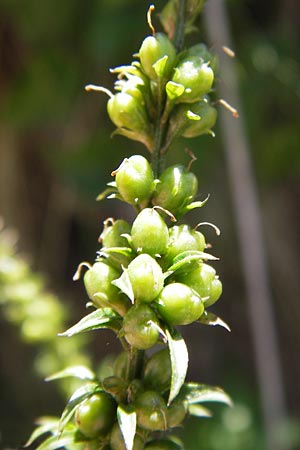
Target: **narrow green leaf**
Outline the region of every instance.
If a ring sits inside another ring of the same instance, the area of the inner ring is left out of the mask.
[[[199,318],[197,322],[198,322],[205,325],[216,326],[220,326],[224,328],[228,331],[230,332],[231,330],[228,324],[219,317],[213,313],[209,312],[205,310],[201,317]]]
[[[106,257],[110,255],[111,254],[117,254],[129,257],[133,254],[133,250],[131,248],[127,247],[112,247],[108,248],[104,247],[98,252],[99,256],[103,256]]]
[[[166,54],[165,56],[164,56],[156,61],[152,66],[158,78],[163,78],[168,57]]]
[[[182,84],[176,83],[172,81],[169,81],[166,85],[166,91],[168,98],[172,101],[179,97],[184,93],[185,89],[185,88]]]
[[[76,409],[82,401],[91,396],[95,392],[101,389],[97,383],[88,383],[75,391],[71,397],[64,410],[61,416],[59,426],[59,430],[61,431],[65,428],[66,424],[70,421]]]
[[[53,450],[69,448],[68,449],[72,448],[70,447],[71,445],[73,450],[77,449],[79,450],[84,449],[84,447],[82,443],[78,443],[76,444],[74,440],[74,432],[67,432],[60,436],[51,436],[45,440],[42,444],[41,443],[37,449],[38,450]]]
[[[36,440],[41,436],[46,433],[50,432],[53,434],[58,435],[59,418],[55,417],[43,417],[38,420],[37,423],[39,426],[34,430],[25,444],[24,447],[28,447],[29,446]]]
[[[190,404],[193,404],[207,402],[218,402],[226,404],[230,406],[233,404],[229,396],[225,392],[224,390],[218,387],[195,383],[185,383],[181,390],[180,396]]]
[[[170,330],[166,327],[166,332],[170,354],[172,371],[171,384],[168,402],[168,406],[179,392],[185,380],[186,375],[188,367],[188,353],[187,348],[185,342],[177,330],[175,329]]]
[[[181,253],[174,258],[173,263],[168,269],[166,273],[165,271],[164,277],[166,278],[171,275],[176,271],[184,268],[184,266],[189,265],[192,261],[203,260],[218,260],[218,258],[214,257],[214,256],[204,252],[193,250],[189,250],[191,251],[186,251]]]
[[[213,416],[212,412],[208,409],[198,404],[189,404],[188,409],[189,414],[194,416],[197,417],[204,417],[209,418]]]
[[[117,416],[119,425],[125,442],[126,450],[133,450],[134,439],[136,431],[136,411],[130,411],[126,410],[124,406],[119,405],[117,411]]]
[[[46,381],[50,381],[69,377],[73,377],[78,378],[84,380],[91,380],[91,381],[95,379],[95,375],[93,371],[86,367],[87,366],[77,365],[79,366],[74,366],[68,367],[63,370],[56,373],[46,378]]]
[[[113,281],[112,280],[112,284],[116,286],[124,293],[128,296],[132,303],[134,302],[134,295],[130,279],[128,275],[128,271],[127,269],[123,269],[123,273],[122,273],[121,277]]]
[[[118,316],[111,308],[101,308],[94,311],[86,316],[73,326],[64,332],[59,334],[59,336],[65,336],[69,337],[75,335],[79,333],[98,329],[106,327],[106,328],[110,328],[110,324],[114,324]]]

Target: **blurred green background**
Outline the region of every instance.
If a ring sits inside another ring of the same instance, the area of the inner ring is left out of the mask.
[[[112,89],[114,78],[107,69],[130,62],[148,31],[145,14],[149,3],[141,0],[0,0],[0,213],[7,228],[18,233],[18,244],[9,232],[2,235],[1,251],[11,253],[14,245],[33,271],[43,273],[42,285],[30,295],[37,297],[48,290],[56,294],[72,313],[68,323],[78,319],[83,314],[86,299],[82,284],[72,282],[72,275],[81,260],[92,261],[98,248],[97,240],[104,219],[110,216],[131,220],[134,212],[117,201],[95,202],[96,196],[112,178],[110,174],[125,156],[146,151],[140,145],[120,137],[110,138],[113,128],[106,114],[106,97],[99,94],[88,94],[83,90],[86,84],[95,83]],[[300,362],[299,252],[300,247],[300,3],[296,0],[227,0],[227,4],[234,43],[246,126],[261,209],[270,278],[289,420],[282,430],[282,437],[292,449],[300,448]],[[169,158],[169,162],[189,160],[182,150],[188,145],[198,158],[192,168],[199,178],[201,199],[210,193],[210,200],[203,209],[187,216],[192,225],[204,220],[215,223],[223,230],[220,238],[209,235],[214,251],[221,259],[216,268],[223,282],[224,292],[214,311],[231,325],[231,335],[223,330],[192,326],[184,332],[191,354],[189,379],[222,386],[232,397],[237,406],[229,411],[218,405],[214,420],[189,421],[183,434],[188,450],[265,450],[265,445],[254,356],[231,199],[222,146],[222,130],[216,127],[216,139],[205,137],[179,144]],[[18,323],[4,314],[1,318],[0,379],[1,384],[0,445],[3,449],[20,448],[30,433],[36,416],[60,413],[65,400],[54,385],[44,383],[33,363],[43,350],[41,345],[26,345]],[[94,362],[119,349],[116,339],[109,333],[93,334],[89,347]],[[203,27],[200,22],[200,32],[193,36],[194,42],[205,40]],[[160,10],[165,2],[156,1],[156,11]]]

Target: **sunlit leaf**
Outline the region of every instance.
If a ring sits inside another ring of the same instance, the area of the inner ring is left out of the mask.
[[[119,316],[110,308],[101,308],[94,311],[83,318],[77,323],[73,326],[64,332],[59,334],[59,336],[65,336],[69,337],[77,334],[83,332],[90,331],[102,328],[110,328],[112,325],[114,329],[114,327],[116,320]]]
[[[158,78],[163,78],[165,70],[166,65],[167,63],[168,57],[166,54],[165,56],[157,60],[152,66]]]
[[[117,279],[112,281],[112,284],[119,288],[120,290],[128,296],[132,303],[134,302],[134,295],[133,290],[130,279],[128,274],[128,270],[126,269],[125,268],[120,278]]]
[[[37,421],[38,427],[34,430],[25,444],[24,447],[30,446],[32,443],[44,434],[50,432],[53,434],[58,435],[59,423],[59,418],[55,417],[42,417]]]
[[[233,404],[229,396],[225,392],[224,390],[218,387],[195,383],[185,383],[181,389],[180,396],[190,404],[193,404],[205,402],[219,402],[224,403],[230,406]]]
[[[192,262],[194,261],[211,260],[219,260],[216,257],[207,253],[195,250],[191,250],[189,251],[185,251],[181,253],[174,258],[173,263],[168,269],[164,276],[166,278],[171,275],[176,271],[184,268],[184,266],[188,265]]]
[[[133,448],[134,439],[136,431],[136,412],[134,411],[127,411],[124,406],[119,405],[117,411],[117,415],[118,421],[124,440],[126,448],[126,450],[132,450]]]
[[[201,405],[197,404],[189,404],[188,409],[189,414],[192,415],[196,417],[204,417],[208,418],[212,417],[213,414],[212,413],[209,409],[206,408]]]
[[[171,365],[172,371],[171,384],[168,402],[168,406],[179,392],[185,380],[186,375],[188,366],[188,353],[187,348],[185,342],[177,330],[175,329],[169,330],[167,327],[165,331],[168,340],[168,344],[170,352]]]
[[[219,317],[213,313],[209,312],[205,310],[201,317],[199,318],[197,322],[198,322],[205,325],[216,326],[220,326],[224,328],[228,331],[230,332],[231,330],[227,323],[224,321]]]
[[[46,381],[50,381],[69,377],[73,377],[78,378],[84,380],[93,380],[95,379],[95,375],[93,371],[86,367],[87,366],[77,365],[79,366],[74,366],[68,367],[46,378]]]

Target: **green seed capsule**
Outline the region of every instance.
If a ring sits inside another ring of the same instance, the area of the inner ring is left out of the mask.
[[[153,205],[158,205],[176,215],[181,209],[192,201],[196,194],[198,189],[198,183],[197,178],[193,173],[188,171],[183,165],[175,165],[167,168],[160,177],[160,179],[152,198]]]
[[[129,234],[131,229],[130,224],[124,220],[120,219],[115,221],[108,219],[105,223],[103,232],[101,234],[100,238],[102,241],[103,247],[107,248],[116,247],[128,247],[128,242],[126,238],[121,235],[124,234]]]
[[[170,388],[172,371],[171,366],[170,353],[168,348],[166,348],[153,354],[148,360],[145,365],[144,370],[144,374],[143,379],[145,384],[149,389],[153,389],[162,393],[166,391]]]
[[[109,430],[115,421],[116,409],[116,404],[112,396],[104,392],[100,392],[93,395],[81,403],[76,410],[75,417],[75,422],[78,429],[88,438],[94,438],[98,436],[104,436]]]
[[[170,265],[176,256],[183,252],[195,250],[203,252],[205,248],[205,239],[203,234],[197,231],[190,228],[190,226],[185,224],[178,226],[174,226],[171,228],[169,233],[170,235],[167,253],[164,258]]]
[[[120,128],[125,128],[129,130],[137,131],[142,132],[147,130],[148,126],[148,120],[146,111],[141,101],[136,97],[124,92],[119,92],[110,98],[107,104],[107,108],[108,114],[110,118],[115,125]]]
[[[164,282],[163,272],[160,266],[152,257],[147,254],[140,254],[128,265],[128,274],[133,290],[135,301],[138,303],[148,303],[154,300],[163,288]]]
[[[151,196],[154,189],[154,179],[151,167],[147,159],[140,155],[134,155],[129,158],[124,160],[121,165],[116,171],[116,183],[119,191],[125,201],[130,204],[138,204],[142,206],[146,206]]]
[[[159,337],[158,325],[158,321],[157,317],[155,313],[148,305],[143,304],[131,307],[125,316],[123,322],[123,326],[124,334],[125,338],[130,345],[135,348],[143,350],[147,349],[153,346],[157,341]]]
[[[218,68],[218,60],[217,56],[210,52],[207,47],[204,43],[200,43],[191,47],[187,50],[182,53],[181,58],[186,60],[191,57],[195,57],[202,58],[212,69],[214,73],[216,73]]]
[[[156,301],[159,314],[169,325],[187,325],[197,320],[204,313],[204,305],[199,295],[189,287],[180,283],[173,283],[164,287]]]
[[[166,417],[167,409],[165,401],[162,396],[155,391],[146,391],[139,395],[136,401],[137,422],[140,427],[150,431],[154,431],[165,430],[167,427]]]
[[[156,210],[151,208],[146,208],[140,212],[133,223],[131,232],[133,248],[137,251],[147,253],[153,256],[158,254],[161,255],[166,253],[169,236],[168,228],[164,221]]]
[[[175,69],[172,81],[176,83],[184,86],[185,90],[178,98],[175,102],[179,103],[193,103],[200,100],[206,94],[210,91],[214,80],[214,74],[212,69],[201,58],[195,57],[191,57],[188,59],[182,60]]]
[[[111,282],[118,278],[119,278],[119,272],[115,269],[100,260],[94,264],[84,275],[84,283],[88,296],[97,307],[110,307],[123,316],[130,305],[130,302],[125,295],[121,294],[117,288]]]
[[[139,51],[139,55],[142,67],[144,71],[150,79],[155,80],[159,78],[168,78],[175,64],[176,60],[176,51],[172,43],[164,33],[158,33],[153,36],[149,36],[145,38],[143,42]],[[167,55],[166,63],[160,68],[157,68],[157,70],[153,67],[159,60]]]

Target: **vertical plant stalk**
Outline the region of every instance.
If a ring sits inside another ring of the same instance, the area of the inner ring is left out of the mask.
[[[266,431],[267,446],[269,450],[288,450],[278,441],[277,427],[286,420],[286,409],[276,331],[271,293],[268,277],[268,270],[264,248],[260,212],[252,166],[249,156],[249,149],[245,132],[242,121],[233,119],[228,111],[220,110],[220,119],[229,179],[231,186],[231,193],[233,202],[247,295],[253,343],[255,351],[258,380],[259,384]],[[209,0],[205,13],[206,26],[211,43],[220,50],[223,45],[231,47],[231,39],[225,5],[223,0]],[[228,98],[241,111],[238,89],[238,80],[233,61],[224,55],[220,55],[222,71],[222,79],[219,85],[219,93],[222,98]]]

